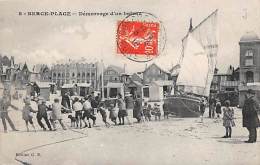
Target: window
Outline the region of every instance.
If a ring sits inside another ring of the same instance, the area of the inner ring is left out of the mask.
[[[62,73],[62,77],[65,77],[65,73]]]
[[[60,75],[62,74],[58,73],[58,77],[62,76]]]
[[[254,55],[253,51],[254,50],[250,49],[246,51],[245,56],[245,66],[250,66],[254,65],[254,63],[253,59],[254,57],[253,58]]]
[[[75,77],[75,73],[72,73],[72,77]]]
[[[79,74],[78,72],[77,77],[80,77],[80,73]]]
[[[69,77],[71,75],[68,73],[66,73],[66,77]]]
[[[85,77],[85,72],[83,72],[82,75],[82,77]]]
[[[245,59],[245,66],[252,66],[253,64],[253,59],[251,58],[249,59]]]
[[[253,57],[253,51],[254,50],[250,49],[246,51],[245,56],[248,57]]]
[[[53,77],[56,77],[56,73],[53,73]]]
[[[246,82],[249,83],[254,82],[254,73],[251,71],[247,71],[246,74]]]
[[[90,76],[90,73],[88,71],[87,76]]]
[[[150,88],[146,87],[144,88],[143,89],[143,96],[145,97],[149,97],[149,89]]]
[[[92,77],[96,76],[95,75],[95,73],[91,73]]]

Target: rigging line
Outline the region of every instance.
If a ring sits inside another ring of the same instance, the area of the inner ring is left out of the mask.
[[[44,147],[53,145],[66,142],[80,139],[88,137],[88,132],[86,133],[79,131],[74,130],[70,128],[69,129],[70,131],[75,132],[81,134],[85,135],[84,136],[73,138],[71,138],[67,139],[54,142],[45,144],[32,147],[28,149],[26,149],[20,152],[21,153],[23,153],[37,149],[42,148]],[[22,163],[24,165],[30,165],[30,163],[23,161],[17,158],[18,156],[16,155],[14,159],[18,162]]]

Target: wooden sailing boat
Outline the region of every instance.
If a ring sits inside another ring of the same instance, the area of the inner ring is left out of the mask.
[[[217,28],[217,9],[205,19],[197,26],[194,28],[190,27],[188,34],[183,38],[182,42],[183,50],[181,64],[180,63],[181,68],[178,76],[176,84],[178,93],[175,92],[175,94],[167,97],[164,100],[165,105],[169,110],[175,114],[180,117],[196,117],[200,115],[199,107],[202,97],[208,97],[209,95],[211,82],[213,78],[214,71],[216,64],[216,60],[218,47]]]

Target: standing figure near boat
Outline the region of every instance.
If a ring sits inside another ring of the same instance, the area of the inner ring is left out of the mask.
[[[206,106],[206,102],[204,96],[201,100],[200,105],[200,113],[201,117],[200,115],[201,121],[202,123],[203,121],[203,117],[205,110]]]
[[[214,96],[211,96],[209,100],[209,118],[214,118],[215,116],[215,110],[216,104],[216,100]]]
[[[243,127],[246,127],[249,133],[249,139],[246,141],[244,142],[249,143],[255,143],[257,139],[257,127],[259,127],[260,125],[259,119],[258,117],[257,110],[259,110],[259,105],[255,99],[254,100],[255,93],[253,90],[249,89],[247,92],[247,94],[245,102],[242,110],[243,120]]]
[[[218,99],[216,102],[217,102],[216,105],[216,110],[217,118],[220,118],[221,110],[221,103]]]

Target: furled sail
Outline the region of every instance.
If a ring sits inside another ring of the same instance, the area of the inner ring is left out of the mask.
[[[209,96],[210,88],[211,83],[213,78],[214,72],[216,65],[216,61],[218,49],[218,41],[217,18],[217,14],[218,10],[216,10],[200,23],[199,25],[192,29],[190,29],[190,32],[184,37],[182,41],[183,47],[183,57],[181,66],[181,70],[178,77],[177,81],[177,85],[183,86],[183,90],[186,92],[192,93],[205,96]],[[201,45],[202,48],[199,48],[199,46],[194,47],[192,51],[203,49],[207,57],[207,63],[206,60],[202,61],[202,55],[191,55],[195,52],[190,52],[188,51],[192,45]],[[188,81],[188,75],[190,76],[189,83],[183,83]],[[199,61],[200,66],[194,65]],[[186,61],[191,61],[192,63],[188,64],[189,63],[184,61]],[[205,79],[205,70],[207,74]],[[195,44],[196,41],[199,44]],[[208,64],[208,67],[204,66]],[[203,70],[200,68],[206,68]],[[190,59],[192,56],[192,61]]]

